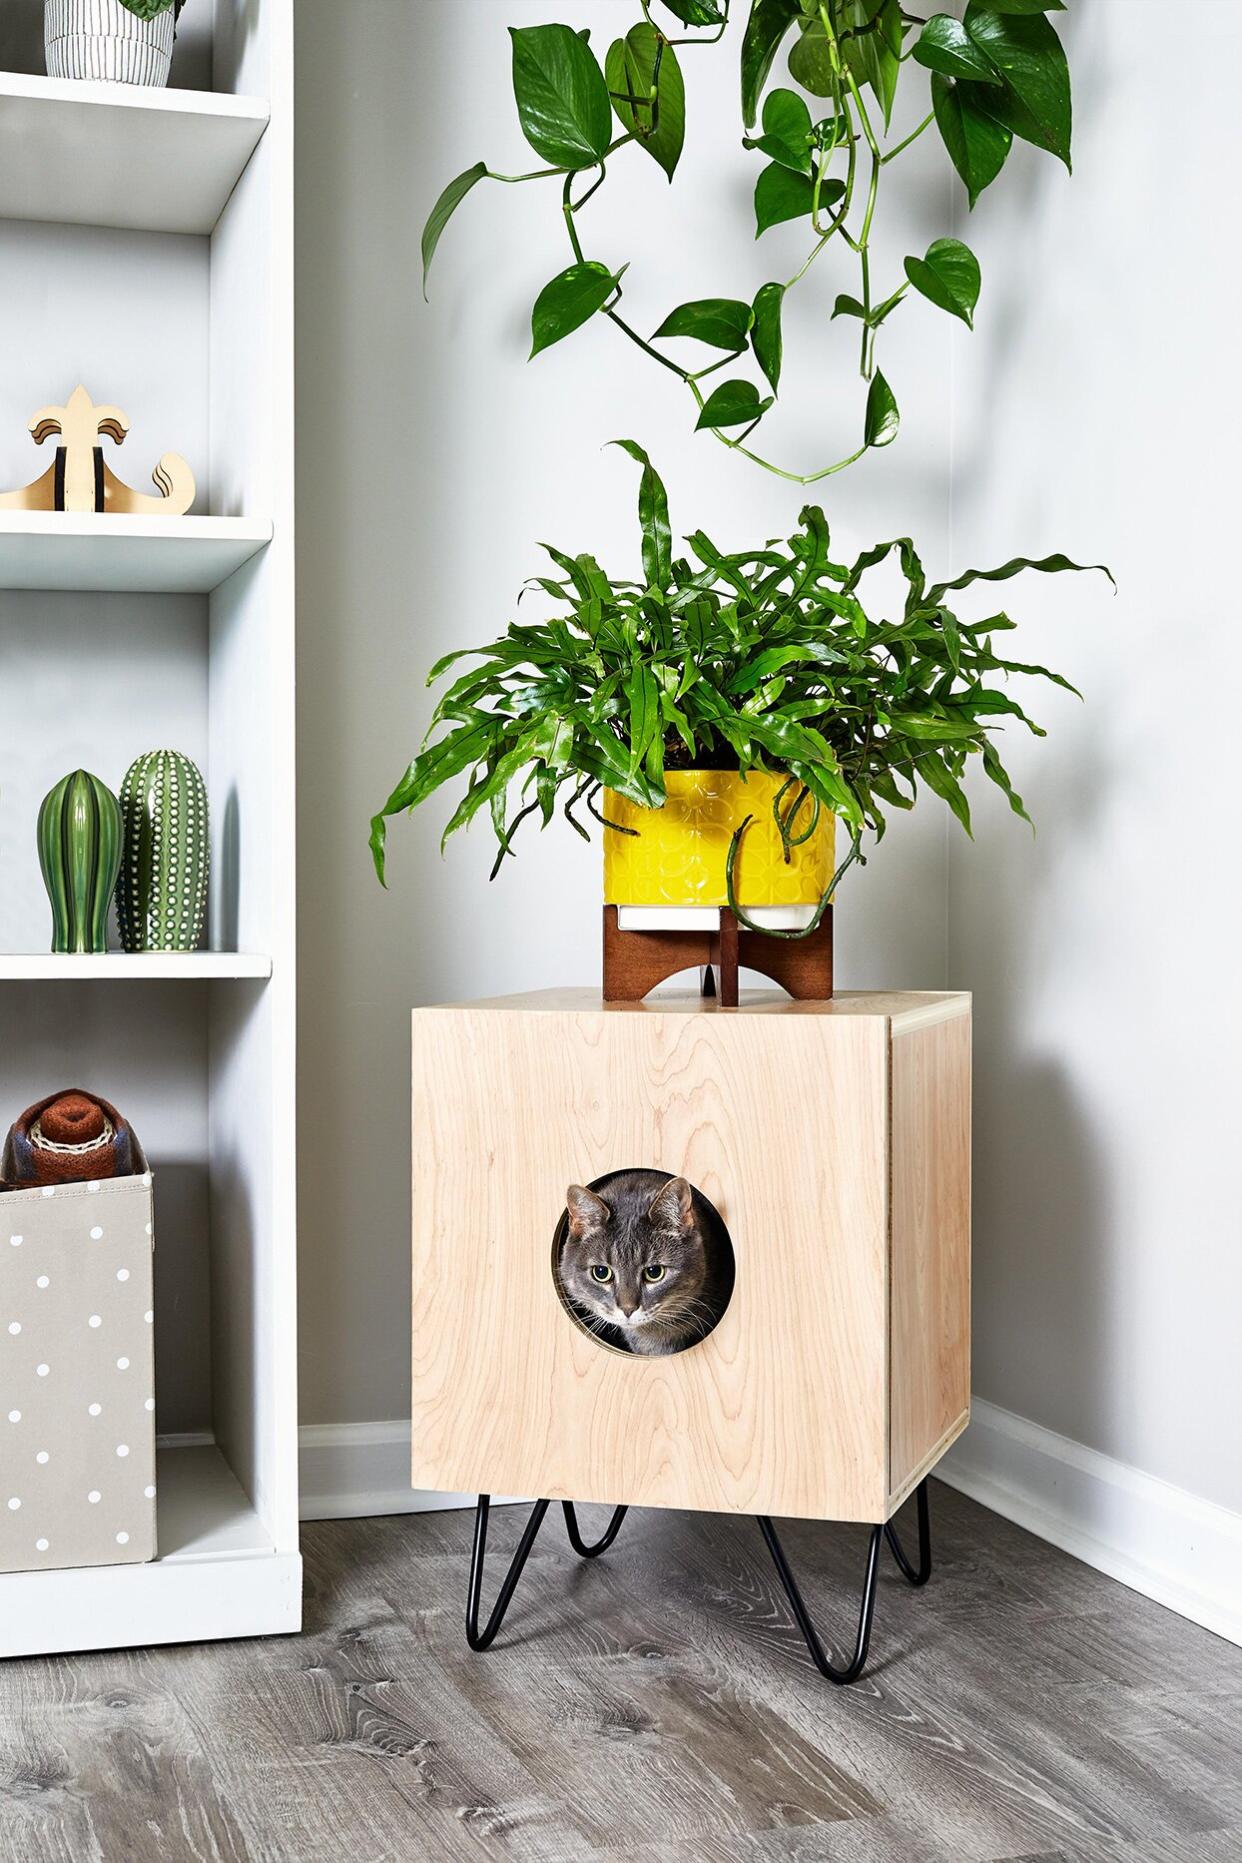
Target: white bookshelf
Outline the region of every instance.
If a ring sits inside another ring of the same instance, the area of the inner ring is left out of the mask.
[[[0,73],[0,216],[15,219],[206,235],[211,235],[236,183],[268,126],[269,102],[253,97]]]
[[[10,590],[79,591],[139,593],[210,593],[273,539],[271,522],[235,518],[203,517],[168,518],[119,515],[0,511],[0,587]]]
[[[297,1499],[295,1165],[292,0],[193,0],[200,35],[210,21],[212,89],[159,91],[48,80],[32,70],[0,77],[0,485],[24,484],[46,465],[24,434],[30,412],[84,384],[130,414],[131,438],[109,463],[139,486],[163,450],[184,452],[199,479],[195,510],[180,519],[0,513],[0,1128],[37,1097],[69,1085],[94,1089],[126,1110],[155,1168],[158,1554],[152,1564],[0,1575],[0,1656],[290,1632],[301,1624]],[[207,782],[213,830],[207,949],[179,955],[54,956],[33,838],[38,800],[63,773],[82,764],[116,789],[133,755],[166,744],[195,757]]]
[[[199,951],[188,953],[148,953],[134,954],[112,951],[102,955],[69,955],[0,953],[0,982],[70,981],[101,980],[201,981],[213,979],[270,979],[273,968],[271,957],[265,955],[224,951]]]

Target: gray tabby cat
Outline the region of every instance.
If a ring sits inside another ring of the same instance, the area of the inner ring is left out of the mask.
[[[684,1179],[653,1170],[630,1169],[601,1180],[599,1191],[573,1184],[567,1191],[567,1225],[558,1260],[561,1285],[583,1322],[607,1344],[641,1355],[666,1355],[682,1351],[708,1334],[722,1315],[732,1289],[733,1266],[728,1247],[716,1240],[710,1204]]]

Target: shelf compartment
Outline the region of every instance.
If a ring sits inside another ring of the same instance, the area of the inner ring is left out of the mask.
[[[157,1454],[157,1504],[159,1557],[150,1564],[80,1568],[4,1576],[5,1610],[0,1635],[0,1657],[24,1656],[54,1649],[80,1650],[214,1639],[297,1630],[300,1620],[300,1557],[279,1552],[219,1449],[210,1445],[162,1448]]]
[[[259,98],[0,73],[0,217],[174,233],[210,235],[270,118],[267,103]]]
[[[0,512],[0,589],[28,591],[74,591],[187,594],[210,593],[271,541],[272,526],[235,518],[192,517],[170,518],[101,514]]]
[[[58,954],[0,954],[0,982],[80,981],[93,980],[126,981],[150,980],[155,981],[233,979],[268,980],[272,974],[272,958],[262,954],[204,951],[180,953],[128,953],[116,952],[94,955]]]

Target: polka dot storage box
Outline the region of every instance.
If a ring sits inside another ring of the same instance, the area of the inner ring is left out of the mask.
[[[25,1189],[0,1195],[0,1572],[146,1562],[156,1553],[155,1427],[153,1365],[153,1177],[135,1143],[137,1175]]]

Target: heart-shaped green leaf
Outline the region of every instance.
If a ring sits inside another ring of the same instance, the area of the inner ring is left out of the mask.
[[[866,312],[862,303],[856,298],[848,294],[839,294],[836,299],[830,320],[834,320],[840,316],[847,316],[865,320]]]
[[[1043,13],[1065,10],[1065,0],[989,0],[993,10],[1000,13],[1016,15]]]
[[[746,146],[757,148],[782,165],[796,172],[807,173],[811,168],[812,132],[810,113],[803,99],[794,91],[778,89],[769,93],[763,105],[763,134],[757,138],[744,138]]]
[[[980,194],[996,177],[1003,166],[1012,145],[1012,132],[983,108],[983,98],[996,94],[966,82],[954,81],[935,73],[931,80],[932,102],[938,128],[951,159],[968,192],[969,205],[972,209]]]
[[[877,371],[871,383],[866,406],[864,434],[867,447],[879,448],[890,444],[896,437],[901,422],[895,398],[884,376]]]
[[[633,27],[624,40],[615,40],[606,57],[605,72],[613,108],[619,121],[672,179],[685,140],[685,105],[684,82],[674,47],[666,41],[660,51],[661,39],[652,25],[644,22]]]
[[[978,261],[968,247],[956,239],[944,238],[931,243],[923,260],[910,256],[904,260],[904,269],[911,284],[932,303],[958,317],[969,327],[973,327],[973,312],[979,296],[981,277]]]
[[[791,48],[787,62],[790,74],[802,88],[819,97],[833,97],[835,80],[832,54],[821,21],[816,17],[807,17],[801,22],[800,35]]]
[[[779,46],[800,12],[799,0],[753,0],[744,35],[741,54],[741,86],[743,122],[748,129],[755,125],[760,97]]]
[[[773,397],[760,398],[754,385],[747,380],[738,379],[725,382],[715,389],[703,407],[696,425],[696,430],[727,427],[752,423],[773,405]]]
[[[754,197],[757,237],[774,224],[810,215],[814,199],[814,185],[811,176],[796,173],[776,162],[771,162],[760,174],[756,183]],[[820,208],[830,208],[844,193],[843,183],[835,179],[825,179],[820,183]]]
[[[751,307],[742,301],[723,299],[707,299],[688,302],[677,307],[654,333],[655,338],[692,337],[718,348],[736,352],[745,348],[752,319]]]
[[[785,287],[778,283],[767,283],[760,288],[755,297],[752,316],[751,342],[756,359],[774,393],[778,390],[783,357],[782,310]]]
[[[575,170],[596,165],[609,148],[612,114],[606,80],[584,37],[566,25],[550,24],[526,28],[510,28],[513,53],[513,86],[521,130],[538,155],[553,166]]]
[[[421,243],[424,297],[430,265],[444,229],[456,208],[478,181],[487,176],[489,171],[484,163],[479,162],[449,183],[438,198],[423,229]]]
[[[572,265],[548,283],[539,294],[532,311],[532,357],[577,329],[601,308],[616,287],[618,276],[601,263],[586,262]]]
[[[929,69],[955,77],[962,77],[994,85],[1000,84],[999,75],[970,37],[959,20],[948,14],[938,14],[927,20],[914,47],[913,55],[916,60]]]
[[[685,24],[694,27],[701,26],[710,27],[722,24],[725,16],[719,0],[662,0],[671,13]],[[1049,0],[1053,4],[1060,4],[1060,0]]]
[[[972,41],[1007,81],[999,93],[986,99],[985,109],[1020,137],[1052,152],[1069,167],[1072,122],[1070,81],[1065,52],[1054,29],[1042,12],[1028,15],[1002,13],[978,0],[970,0],[962,22]]]

